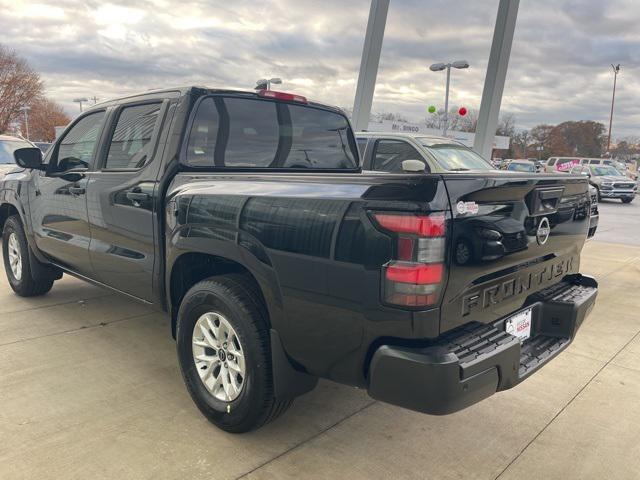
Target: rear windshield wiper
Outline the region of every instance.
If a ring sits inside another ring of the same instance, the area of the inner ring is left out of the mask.
[[[454,172],[465,171],[470,171],[470,169],[468,168],[453,168],[451,169],[448,170]]]

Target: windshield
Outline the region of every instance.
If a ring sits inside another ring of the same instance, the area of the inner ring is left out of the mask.
[[[508,169],[508,170],[512,171],[525,172],[535,172],[536,169],[534,164],[528,163],[514,163],[516,162],[509,164]]]
[[[417,140],[432,153],[439,165],[446,170],[453,171],[484,170],[495,170],[495,167],[485,160],[479,155],[472,150],[464,146],[456,144],[450,144],[434,143],[428,138],[422,138],[418,137]]]
[[[0,140],[0,165],[15,165],[13,154],[14,150],[20,148],[31,147],[31,145],[25,142],[20,141],[4,140]]]
[[[594,176],[620,176],[620,174],[614,167],[608,166],[591,166],[590,168]]]

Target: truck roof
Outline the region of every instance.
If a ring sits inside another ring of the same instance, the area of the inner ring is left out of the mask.
[[[118,104],[124,101],[147,97],[173,93],[176,96],[182,96],[192,94],[196,94],[203,95],[217,93],[224,93],[249,96],[257,98],[261,98],[255,90],[246,90],[230,87],[209,87],[193,85],[181,86],[165,88],[153,89],[107,100],[91,106],[91,110],[95,107],[104,107]],[[306,104],[335,111],[344,114],[344,111],[338,107],[314,101],[308,100]]]

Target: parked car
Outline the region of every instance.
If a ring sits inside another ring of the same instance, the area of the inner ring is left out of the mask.
[[[625,176],[620,174],[614,167],[606,165],[599,166],[597,165],[590,165],[588,166],[579,166],[572,169],[571,173],[584,175],[588,177],[591,184],[598,190],[598,199],[607,198],[619,199],[624,203],[631,203],[634,199],[636,195],[638,187],[637,183]]]
[[[606,166],[610,166],[616,169],[620,175],[624,176],[628,176],[628,171],[627,167],[625,163],[619,162],[613,159],[591,158],[582,158],[581,161],[581,165],[597,166],[602,165]]]
[[[579,273],[580,257],[589,227],[588,179],[578,176],[501,172],[459,145],[425,141],[439,174],[362,172],[354,134],[343,111],[295,95],[265,90],[250,92],[190,87],[149,92],[96,105],[76,118],[44,156],[38,148],[17,149],[13,155],[24,170],[9,174],[0,184],[0,204],[5,270],[12,290],[24,297],[46,294],[64,273],[113,289],[167,312],[176,341],[179,366],[190,395],[203,414],[221,429],[237,433],[257,428],[284,412],[295,397],[313,389],[319,377],[365,389],[375,399],[426,413],[448,414],[521,383],[566,348],[596,301],[597,281]],[[391,167],[397,162],[385,149],[398,138],[368,140],[364,153]],[[413,167],[421,154],[406,143],[407,166]]]
[[[545,165],[544,171],[548,173],[562,172],[566,173],[576,166],[580,165],[581,161],[580,158],[570,157],[550,157],[547,161]]]
[[[401,133],[357,132],[356,137],[363,160],[362,168],[367,171],[404,172],[403,165],[406,160],[412,160],[419,161],[422,170],[432,173],[442,173],[460,171],[491,171],[495,170],[493,163],[487,161],[473,150],[458,142],[449,138],[421,134]]]
[[[538,170],[534,162],[526,160],[513,160],[508,166],[507,170],[512,171],[525,172],[536,173]]]
[[[51,143],[47,142],[33,142],[35,146],[37,146],[45,154],[50,147],[51,145]]]
[[[0,179],[3,178],[5,174],[17,168],[14,158],[13,153],[17,148],[34,147],[31,143],[18,137],[4,135],[0,135]]]

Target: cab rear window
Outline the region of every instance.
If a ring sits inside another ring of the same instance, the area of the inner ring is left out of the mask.
[[[335,112],[313,107],[260,99],[215,96],[206,98],[199,103],[187,142],[186,164],[198,168],[214,167],[267,169],[272,168],[301,169],[358,169],[358,150],[353,134],[345,117]]]

